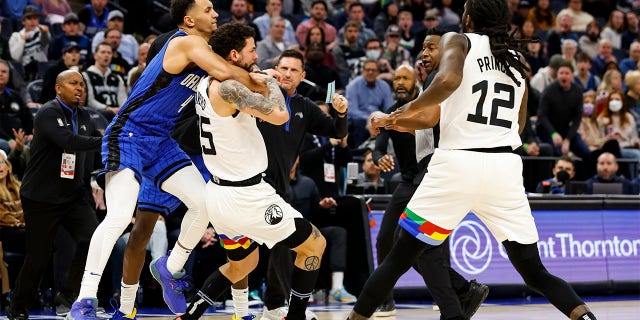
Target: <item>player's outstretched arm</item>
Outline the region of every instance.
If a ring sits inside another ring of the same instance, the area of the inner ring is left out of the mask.
[[[459,86],[462,80],[464,61],[466,57],[468,48],[468,43],[467,38],[463,35],[455,33],[447,33],[442,38],[439,45],[442,56],[438,73],[427,89],[423,92],[414,100],[407,104],[394,115],[392,124],[404,127],[410,129],[420,129],[433,127],[438,123],[439,119],[440,108],[439,104],[451,95]]]
[[[280,125],[289,120],[289,114],[285,106],[285,101],[276,79],[267,75],[252,73],[252,78],[258,82],[265,82],[269,90],[267,98],[258,93],[254,93],[237,81],[233,80],[229,80],[221,82],[218,88],[218,92],[221,98],[228,103],[234,106],[240,111],[245,112],[275,125]]]
[[[184,36],[176,39],[176,49],[184,53],[187,63],[194,63],[204,70],[215,79],[221,81],[232,79],[241,83],[253,91],[261,93],[266,93],[268,88],[263,84],[259,84],[252,80],[247,71],[239,67],[230,64],[217,54],[213,52],[208,44],[203,38],[196,36]]]

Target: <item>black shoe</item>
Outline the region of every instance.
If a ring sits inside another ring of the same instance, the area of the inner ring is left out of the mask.
[[[395,304],[392,300],[391,302],[385,302],[376,309],[372,317],[391,317],[396,315],[396,309]]]
[[[459,299],[463,315],[470,319],[476,312],[482,303],[486,298],[489,292],[489,288],[487,285],[479,283],[475,280],[471,280],[469,286],[469,290],[465,293],[459,295]]]
[[[68,307],[66,308],[71,308],[72,305],[74,301],[72,300],[74,299],[70,299],[60,292],[59,292],[55,295],[54,300],[54,304],[58,306],[58,305]]]
[[[7,312],[7,316],[9,320],[28,320],[29,318],[28,313],[25,311],[15,311],[8,310]]]

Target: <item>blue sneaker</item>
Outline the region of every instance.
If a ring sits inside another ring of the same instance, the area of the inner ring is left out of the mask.
[[[71,309],[66,316],[66,320],[88,320],[97,319],[96,310],[98,302],[96,298],[85,298],[73,303]]]
[[[130,314],[126,315],[119,310],[119,309],[114,313],[110,319],[123,320],[129,320],[136,319],[136,316],[137,310],[135,307],[132,312]]]
[[[189,289],[192,286],[185,275],[184,270],[174,274],[170,273],[166,266],[167,262],[168,256],[163,256],[156,259],[150,263],[150,268],[152,275],[161,285],[163,289],[163,297],[166,304],[173,313],[180,315],[186,313],[187,305],[185,295],[185,290]]]

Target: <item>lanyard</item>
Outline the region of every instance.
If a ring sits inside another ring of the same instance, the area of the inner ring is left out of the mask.
[[[56,99],[61,106],[66,109],[71,113],[71,119],[72,131],[75,135],[77,133],[76,129],[76,125],[74,121],[74,119],[76,116],[76,111],[65,104],[58,98],[60,97],[56,97]],[[65,123],[66,121],[66,116],[65,118]]]
[[[322,145],[326,142],[326,138],[325,137],[321,137],[322,139],[322,143],[320,140],[317,135],[313,135],[313,141],[318,147],[322,147]],[[335,161],[335,146],[332,146],[331,149],[331,162],[329,163],[334,163]],[[326,155],[328,155],[327,153]]]
[[[293,95],[294,96],[289,96],[281,87],[281,90],[285,98],[285,102],[289,115],[290,116],[288,121],[285,124],[285,131],[289,132],[290,123],[293,116],[291,113],[290,100],[291,98],[296,96],[297,94],[297,89],[295,92]]]

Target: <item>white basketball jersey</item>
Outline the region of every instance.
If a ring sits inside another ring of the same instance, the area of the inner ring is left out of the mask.
[[[265,144],[262,136],[256,125],[256,119],[247,113],[239,112],[233,116],[222,117],[215,113],[208,96],[209,77],[205,77],[199,83],[195,97],[196,111],[199,117],[200,139],[204,162],[208,170],[218,178],[230,181],[240,181],[253,177],[267,169],[268,162]]]
[[[439,148],[444,149],[456,149],[489,148],[505,146],[510,146],[514,149],[522,144],[518,132],[518,114],[525,90],[525,80],[515,68],[511,68],[511,72],[521,81],[520,87],[503,71],[506,66],[501,65],[493,56],[490,49],[489,37],[473,33],[465,33],[470,41],[469,51],[464,63],[463,75],[461,84],[441,105],[440,123],[441,129]]]

